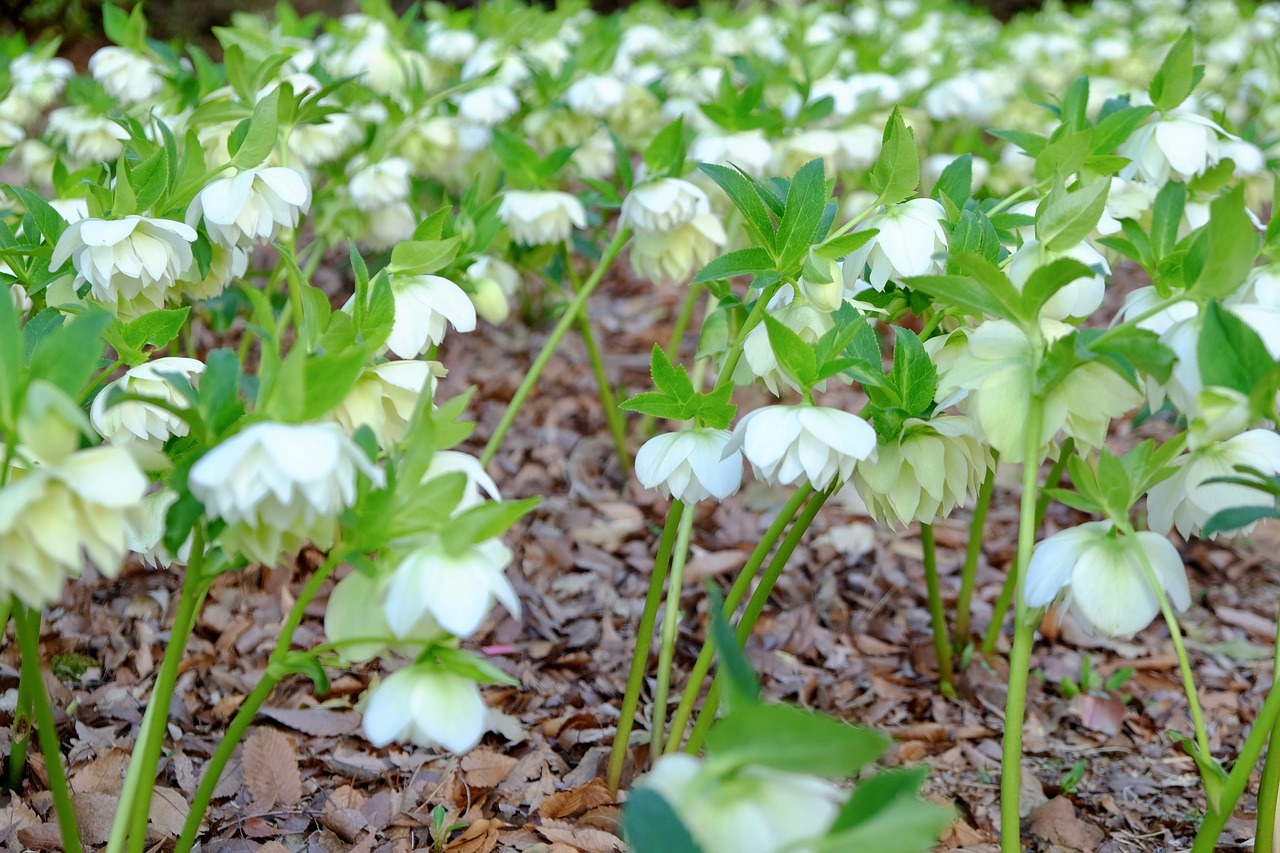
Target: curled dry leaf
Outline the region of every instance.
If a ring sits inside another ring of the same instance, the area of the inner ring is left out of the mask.
[[[245,741],[243,764],[244,783],[251,795],[253,808],[260,813],[268,810],[278,803],[286,806],[296,804],[302,797],[302,784],[295,747],[290,739],[276,729],[260,729]]]

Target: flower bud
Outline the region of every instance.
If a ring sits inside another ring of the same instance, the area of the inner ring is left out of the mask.
[[[491,324],[497,325],[505,321],[510,314],[510,308],[507,298],[498,282],[491,278],[484,278],[473,283],[474,289],[469,295],[478,315]]]

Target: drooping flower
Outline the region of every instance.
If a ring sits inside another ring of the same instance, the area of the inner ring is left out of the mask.
[[[630,253],[631,264],[637,274],[654,283],[683,283],[692,279],[696,272],[716,257],[727,241],[727,236],[720,221],[713,213],[696,214],[692,220],[670,231],[638,231],[633,238]]]
[[[178,494],[171,489],[163,488],[145,496],[126,516],[125,540],[127,549],[136,554],[146,564],[154,568],[158,567],[169,568],[175,563],[184,565],[189,561],[192,542],[190,536],[179,548],[176,554],[168,551],[163,542],[168,511],[178,499]]]
[[[475,682],[429,663],[408,666],[394,673],[374,688],[365,708],[363,723],[365,735],[374,746],[381,747],[393,742],[411,743],[428,748],[440,746],[459,755],[477,745],[487,727],[488,710]]]
[[[76,272],[75,285],[88,281],[92,297],[114,313],[129,318],[163,307],[169,291],[193,263],[192,243],[198,237],[192,228],[179,222],[130,215],[118,220],[84,219],[71,223],[59,238],[50,260],[51,269],[57,269],[70,259]]]
[[[1280,436],[1268,429],[1253,429],[1224,440],[1204,445],[1175,460],[1176,472],[1150,490],[1148,497],[1149,524],[1154,531],[1165,534],[1175,527],[1184,538],[1199,534],[1208,518],[1221,511],[1239,507],[1274,506],[1274,497],[1260,490],[1237,484],[1206,482],[1214,478],[1239,477],[1236,466],[1247,466],[1269,475],[1280,474]],[[1214,535],[1248,534],[1255,524]]]
[[[1140,128],[1117,150],[1117,154],[1130,159],[1131,163],[1121,171],[1120,177],[1127,179],[1137,176],[1154,186],[1161,186],[1171,179],[1187,181],[1203,174],[1219,161],[1223,142],[1231,136],[1213,121],[1192,111],[1185,106],[1160,117],[1157,121]]]
[[[525,245],[539,245],[560,243],[570,238],[574,227],[585,228],[587,223],[585,208],[577,197],[568,193],[555,191],[529,191],[509,190],[504,193],[497,215],[506,225],[513,241]]]
[[[97,50],[89,60],[88,67],[93,77],[111,96],[128,103],[142,102],[156,95],[164,87],[164,81],[155,63],[148,57],[127,47],[108,46]]]
[[[1109,521],[1085,523],[1053,535],[1038,543],[1028,564],[1025,602],[1032,608],[1044,607],[1064,593],[1064,605],[1088,631],[1111,637],[1128,637],[1145,628],[1160,612],[1159,599],[1143,564],[1144,554],[1162,588],[1178,610],[1186,610],[1191,600],[1185,569],[1176,548],[1161,534],[1141,530],[1133,536],[1121,535]]]
[[[656,436],[645,443],[636,454],[635,471],[640,483],[646,488],[656,488],[665,496],[689,505],[712,496],[720,501],[736,492],[740,486],[742,475],[742,458],[739,452],[725,452],[732,435],[725,429],[695,428]]]
[[[188,209],[185,221],[193,227],[203,218],[210,239],[225,246],[246,246],[272,241],[282,227],[294,228],[309,208],[311,200],[311,188],[307,177],[299,171],[284,166],[243,170],[232,177],[215,179],[199,191]]]
[[[870,424],[855,415],[838,409],[803,404],[794,406],[774,405],[752,411],[739,421],[725,450],[726,456],[740,450],[752,467],[756,477],[772,484],[787,485],[806,480],[817,490],[825,489],[833,483],[848,481],[857,463],[872,456],[876,450],[876,435]]]
[[[565,92],[565,101],[573,111],[581,115],[600,117],[606,116],[616,107],[623,103],[626,96],[626,88],[622,82],[615,78],[601,75],[589,75],[572,83]]]
[[[362,474],[381,487],[385,477],[338,424],[289,424],[259,421],[217,445],[194,464],[187,477],[191,493],[205,505],[209,516],[227,522],[220,539],[227,550],[242,553],[267,566],[273,566],[284,551],[295,551],[308,540],[323,549],[332,545],[338,515],[356,501],[358,475]]]
[[[501,500],[501,495],[495,482],[477,458],[461,451],[451,450],[437,450],[432,455],[426,471],[422,479],[423,483],[450,473],[462,473],[468,478],[462,497],[454,511],[455,515],[480,505],[486,497],[492,500]]]
[[[1029,239],[1010,258],[1008,270],[1009,279],[1021,293],[1032,274],[1038,269],[1062,258],[1070,258],[1099,271],[1096,275],[1077,279],[1065,285],[1050,297],[1040,309],[1040,317],[1061,320],[1071,317],[1083,318],[1090,315],[1102,305],[1106,282],[1110,267],[1105,258],[1087,243],[1082,242],[1065,251],[1057,252],[1046,249],[1037,240]]]
[[[403,436],[419,397],[423,394],[433,396],[437,378],[446,372],[438,362],[405,360],[382,363],[367,369],[330,416],[352,435],[362,426],[369,426],[381,448],[387,448],[399,441]]]
[[[64,140],[68,151],[73,158],[83,163],[98,163],[115,160],[123,152],[123,143],[130,138],[129,133],[123,126],[102,115],[95,113],[85,106],[56,108],[49,116],[48,129],[53,136]]]
[[[516,293],[520,284],[520,273],[507,262],[492,256],[480,256],[467,269],[465,275],[473,290],[469,295],[478,315],[490,323],[496,325],[504,321],[510,314],[510,300]]]
[[[854,230],[879,229],[879,233],[845,259],[843,266],[846,286],[857,291],[856,282],[863,277],[864,268],[870,264],[869,282],[875,290],[882,290],[889,279],[924,275],[941,270],[940,262],[933,257],[947,248],[947,237],[941,223],[946,219],[945,212],[939,202],[926,198],[919,198],[888,206],[880,213],[869,217]]]
[[[475,330],[476,320],[475,308],[465,292],[453,282],[440,276],[430,275],[407,276],[395,275],[390,280],[395,305],[393,327],[387,342],[388,349],[402,359],[415,358],[430,346],[439,344],[445,337],[448,322],[456,331],[465,333]],[[350,299],[343,309],[348,311],[353,303]]]
[[[405,159],[398,157],[388,157],[376,163],[368,164],[363,156],[352,159],[347,169],[348,181],[347,187],[353,205],[359,210],[367,213],[376,211],[390,204],[403,201],[409,194],[410,163]]]
[[[690,182],[676,178],[665,178],[638,184],[623,200],[620,217],[620,223],[637,231],[669,232],[692,221],[697,214],[710,212],[710,203],[705,192]]]
[[[162,446],[172,437],[188,435],[189,425],[171,412],[152,404],[130,400],[107,406],[114,389],[130,394],[157,399],[170,406],[185,408],[190,404],[172,383],[170,375],[180,376],[193,386],[197,386],[205,365],[200,360],[178,357],[162,357],[130,369],[120,378],[110,383],[95,397],[90,409],[90,420],[95,430],[112,445],[128,450],[145,467],[155,470],[168,465]]]
[[[519,601],[503,570],[513,557],[512,553],[500,540],[490,539],[472,546],[458,554],[448,552],[440,542],[433,540],[417,545],[404,556],[393,573],[385,604],[385,613],[392,632],[399,637],[406,637],[425,613],[430,613],[442,628],[459,637],[471,636],[479,627],[496,599],[514,616],[520,613]]]
[[[326,637],[332,642],[340,644],[335,650],[347,662],[367,661],[393,650],[412,654],[425,643],[446,638],[447,634],[436,622],[429,612],[425,612],[419,620],[404,636],[404,643],[396,643],[386,619],[384,604],[391,576],[385,573],[372,577],[360,571],[354,571],[335,585],[326,606],[324,623]]]

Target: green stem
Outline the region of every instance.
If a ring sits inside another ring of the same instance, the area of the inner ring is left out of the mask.
[[[37,734],[45,760],[50,789],[65,853],[81,853],[82,849],[78,833],[78,823],[72,804],[55,723],[42,680],[40,665],[39,640],[41,613],[39,609],[26,610],[16,600],[14,604],[15,628],[21,654],[21,668],[23,679],[31,684],[29,694],[35,714]]]
[[[763,290],[731,345],[717,379],[715,387],[717,390],[732,380],[732,376],[742,355],[745,340],[751,331],[762,321],[767,310],[767,305],[785,282],[779,282],[768,287]]]
[[[274,688],[292,669],[285,665],[285,658],[289,653],[293,635],[303,619],[307,607],[340,562],[340,549],[335,545],[325,562],[308,580],[300,592],[284,622],[262,678],[239,708],[217,749],[207,764],[175,849],[175,853],[189,853],[195,843],[201,822],[211,802],[214,791],[237,745]]]
[[[1222,788],[1218,801],[1218,809],[1210,808],[1195,837],[1191,853],[1213,853],[1217,848],[1217,842],[1247,784],[1264,746],[1275,726],[1280,723],[1280,690],[1272,688],[1257,717],[1246,741]]]
[[[1028,677],[1035,625],[1021,592],[1025,587],[1026,572],[1032,553],[1036,532],[1035,515],[1037,496],[1038,455],[1043,418],[1043,399],[1034,395],[1029,402],[1025,434],[1025,442],[1017,556],[1014,573],[1016,590],[1014,642],[1009,664],[1009,686],[1005,711],[1001,777],[1001,853],[1021,853],[1020,820],[1020,798],[1022,741]]]
[[[681,344],[695,310],[697,301],[705,289],[705,284],[689,285],[685,300],[673,326],[666,350],[668,356],[674,361],[678,361]],[[654,425],[656,418],[651,414],[644,414],[637,432],[642,439],[652,438]]]
[[[662,592],[669,565],[671,552],[684,506],[678,501],[673,503],[667,517],[655,559],[649,587],[636,637],[636,641],[607,772],[608,787],[612,795],[617,794],[645,675],[657,612],[662,600]]]
[[[680,603],[683,584],[683,573],[687,558],[693,523],[696,515],[695,507],[686,507],[680,521],[668,579],[664,618],[662,625],[652,719],[650,756],[655,757],[662,754],[666,725],[669,689],[680,615]]]
[[[1272,726],[1269,742],[1258,793],[1258,813],[1254,846],[1255,853],[1273,853],[1275,846],[1276,813],[1280,798],[1280,721]],[[1280,630],[1276,634],[1273,670],[1273,683],[1270,692],[1276,693],[1275,679],[1280,673]]]
[[[40,683],[27,675],[27,670],[24,666],[20,671],[16,706],[11,731],[11,742],[7,780],[7,787],[13,791],[20,791],[31,736],[33,713],[33,703],[31,692]],[[14,602],[14,614],[21,614],[21,604],[12,599],[6,599],[6,609]],[[19,629],[18,620],[15,615],[15,637]]]
[[[759,569],[781,535],[813,490],[811,485],[806,482],[797,489],[782,508],[749,557],[726,596],[722,611],[726,619],[730,619],[749,589]],[[688,679],[671,725],[672,736],[668,741],[665,751],[671,753],[678,749],[695,704],[714,658],[715,645],[708,638],[704,643]]]
[[[736,629],[736,638],[739,644],[745,646],[777,581],[799,542],[825,502],[838,487],[834,484],[829,488],[813,495],[772,558],[763,577],[749,600],[743,615]],[[719,703],[721,674],[717,673],[696,721],[685,748],[688,753],[695,753],[699,750],[707,732],[713,723]]]
[[[198,525],[193,532],[192,559],[186,570],[177,613],[149,702],[149,710],[154,707],[154,716],[140,734],[135,760],[131,760],[127,775],[136,777],[133,787],[136,800],[130,802],[122,798],[117,807],[116,821],[127,820],[130,853],[141,853],[144,849],[150,809],[156,775],[167,727],[169,711],[180,666],[188,639],[194,628],[209,585],[201,572],[205,555],[203,529]]]
[[[487,466],[492,460],[520,410],[568,329],[576,322],[576,316],[583,310],[588,298],[602,280],[605,274],[622,250],[630,235],[629,229],[620,227],[613,240],[606,249],[593,273],[578,290],[533,363],[509,404],[500,422],[483,450],[480,459],[482,465]]]
[[[955,632],[957,645],[963,645],[969,642],[972,596],[976,582],[976,575],[983,544],[986,520],[994,489],[998,459],[987,472],[979,491],[972,516],[964,566],[962,570],[962,580],[957,600]]]
[[[932,524],[921,524],[921,539],[929,609],[931,617],[934,642],[939,674],[939,688],[943,695],[954,698],[954,693],[950,637],[948,637],[936,557],[936,545]]]

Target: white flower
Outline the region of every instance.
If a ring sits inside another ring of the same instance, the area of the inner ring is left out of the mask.
[[[418,176],[432,176],[442,174],[459,149],[459,134],[457,120],[451,116],[434,116],[424,113],[419,113],[409,117],[402,125],[396,143],[398,152],[411,163]]]
[[[249,250],[235,245],[227,246],[214,242],[209,243],[211,258],[208,274],[201,276],[199,263],[192,263],[187,272],[180,276],[174,290],[170,292],[170,302],[179,302],[181,296],[192,300],[203,300],[212,298],[218,295],[233,281],[244,276],[248,268]]]
[[[193,227],[203,217],[210,240],[226,246],[246,246],[273,240],[282,227],[294,228],[311,204],[311,188],[305,175],[286,166],[244,170],[232,177],[215,179],[199,192],[188,209],[185,221]]]
[[[946,218],[942,205],[931,199],[917,198],[895,205],[888,206],[880,213],[867,218],[854,230],[879,229],[879,233],[847,257],[843,266],[846,285],[855,290],[854,283],[863,276],[864,267],[869,263],[871,268],[869,283],[877,290],[882,290],[888,280],[923,275],[940,271],[943,265],[932,256],[947,250],[946,233],[941,225]]]
[[[479,256],[464,273],[474,291],[469,295],[478,315],[491,324],[499,324],[509,316],[510,310],[509,300],[516,294],[520,284],[520,273],[508,263],[493,256]]]
[[[597,75],[589,75],[570,85],[565,94],[565,101],[573,111],[581,115],[603,117],[624,101],[626,90],[624,84],[615,78]]]
[[[127,515],[142,498],[148,483],[132,458],[122,449],[104,446],[74,452],[54,465],[37,465],[26,469],[19,458],[11,470],[9,483],[0,488],[0,596],[16,595],[26,606],[39,609],[57,600],[68,577],[80,577],[85,558],[106,576],[116,577],[125,558]]]
[[[172,413],[149,403],[126,401],[108,407],[108,400],[116,389],[126,393],[157,399],[174,407],[187,408],[190,402],[170,383],[169,375],[180,376],[196,387],[205,366],[200,360],[178,357],[162,357],[130,369],[123,376],[104,387],[90,405],[90,420],[95,430],[112,445],[126,449],[145,467],[154,470],[168,466],[162,447],[170,438],[188,435],[189,425]]]
[[[427,25],[426,53],[433,60],[449,64],[459,65],[468,59],[475,51],[478,45],[478,37],[469,30],[447,28],[440,22],[432,22]]]
[[[258,422],[218,444],[193,465],[187,478],[192,494],[204,504],[210,517],[228,522],[221,538],[226,549],[240,552],[265,565],[273,566],[284,550],[294,551],[308,540],[323,549],[331,546],[339,513],[353,505],[357,495],[357,475],[362,474],[381,487],[385,476],[337,424],[289,424]]]
[[[1053,535],[1037,544],[1028,565],[1025,601],[1032,608],[1045,607],[1065,590],[1064,605],[1088,631],[1111,637],[1128,637],[1145,628],[1160,611],[1158,595],[1152,587],[1142,560],[1144,553],[1160,584],[1178,611],[1190,606],[1190,593],[1185,570],[1177,550],[1164,536],[1148,531],[1137,532],[1133,537],[1120,535],[1109,521],[1085,523]]]
[[[810,850],[803,842],[822,838],[830,828],[848,794],[837,785],[821,778],[748,765],[734,774],[721,774],[692,755],[677,753],[660,757],[651,771],[636,783],[658,793],[677,813],[705,853],[775,853]]]
[[[348,180],[347,186],[352,202],[357,209],[364,212],[372,212],[392,203],[402,201],[408,196],[410,189],[409,181],[410,165],[406,158],[390,157],[369,165],[360,157],[352,161],[347,170]]]
[[[77,273],[75,283],[89,282],[93,299],[121,316],[130,317],[162,308],[169,291],[193,263],[191,243],[198,237],[192,228],[179,222],[130,215],[118,220],[84,219],[70,224],[60,237],[50,258],[50,268],[57,269],[70,259]]]
[[[392,249],[399,243],[410,240],[418,224],[419,219],[411,208],[405,201],[391,203],[369,212],[365,230],[361,238],[362,242],[375,251],[384,251]]]
[[[635,456],[635,471],[640,483],[647,488],[656,488],[665,496],[690,505],[711,496],[721,501],[736,492],[740,486],[742,475],[742,458],[739,452],[725,452],[732,435],[725,429],[695,428],[657,436],[647,441]]]
[[[1219,161],[1223,140],[1232,138],[1216,123],[1183,107],[1173,111],[1154,122],[1138,129],[1116,150],[1119,156],[1128,157],[1132,162],[1119,173],[1126,180],[1137,176],[1155,186],[1160,186],[1172,179],[1186,181],[1203,174]]]
[[[24,314],[33,307],[33,303],[22,284],[16,283],[11,284],[8,290],[8,294],[15,312],[19,315]]]
[[[499,540],[491,539],[469,547],[460,554],[451,554],[437,541],[431,540],[409,551],[397,566],[392,577],[385,604],[388,625],[397,637],[405,637],[419,621],[424,613],[430,613],[442,628],[459,637],[468,637],[478,629],[496,598],[513,616],[520,613],[519,601],[503,570],[512,558],[512,552]]]
[[[883,524],[933,523],[936,519],[948,516],[957,506],[964,506],[971,495],[975,495],[993,462],[989,449],[977,439],[973,423],[967,417],[939,416],[930,420],[908,419],[904,424],[902,434],[894,440],[878,445],[875,457],[859,464],[854,473],[855,486],[871,516]]]
[[[1077,279],[1060,288],[1040,309],[1039,317],[1061,320],[1070,317],[1084,318],[1090,315],[1102,305],[1107,277],[1111,270],[1105,258],[1087,243],[1082,242],[1064,251],[1048,251],[1035,239],[1029,239],[1009,259],[1008,276],[1020,293],[1035,270],[1062,258],[1070,258],[1099,271],[1096,275]]]
[[[363,726],[366,736],[374,746],[381,747],[393,742],[406,742],[429,748],[439,746],[459,754],[468,751],[478,743],[487,727],[488,710],[475,682],[430,664],[418,664],[397,671],[373,689],[364,712]]]
[[[158,93],[164,87],[164,79],[159,73],[155,63],[149,58],[129,48],[109,46],[100,49],[89,59],[88,68],[94,79],[112,96],[124,102],[135,103],[147,100]]]
[[[175,563],[184,565],[189,561],[192,542],[190,535],[179,548],[177,554],[171,554],[163,544],[167,512],[178,499],[177,493],[170,489],[163,488],[144,497],[126,518],[125,540],[128,550],[137,554],[142,561],[149,566],[169,568]]]
[[[838,409],[801,404],[792,406],[774,405],[752,411],[739,421],[725,450],[725,456],[740,450],[752,467],[756,477],[772,484],[789,485],[805,479],[817,490],[825,489],[833,483],[847,481],[858,462],[872,456],[876,450],[876,436],[872,427],[863,419]]]
[[[1253,429],[1225,440],[1203,446],[1175,460],[1177,470],[1172,476],[1152,488],[1148,495],[1149,526],[1158,533],[1168,533],[1174,526],[1184,538],[1199,534],[1206,521],[1219,511],[1240,507],[1274,507],[1274,498],[1265,492],[1244,485],[1205,482],[1214,478],[1241,476],[1235,466],[1248,466],[1269,475],[1280,474],[1280,436],[1268,429]],[[1255,526],[1251,525],[1232,531],[1231,535],[1246,534]]]
[[[513,241],[525,245],[539,245],[560,243],[570,238],[574,227],[585,228],[587,223],[586,212],[580,200],[569,193],[554,191],[527,191],[509,190],[504,193],[497,215],[507,226]]]
[[[335,112],[324,117],[317,122],[295,125],[288,136],[287,142],[290,158],[295,158],[305,166],[312,167],[338,159],[347,149],[363,138],[363,126],[354,118],[345,112]]]
[[[692,146],[691,153],[692,159],[713,164],[737,166],[749,175],[759,178],[763,176],[773,158],[773,144],[757,131],[748,131],[725,135],[709,135],[699,137]]]
[[[440,276],[430,275],[409,276],[395,275],[390,280],[394,301],[394,316],[393,327],[387,342],[388,349],[402,359],[415,358],[430,346],[440,344],[446,333],[446,322],[462,333],[475,330],[476,320],[475,309],[465,292],[453,282]],[[351,311],[354,297],[342,309]]]
[[[384,603],[391,577],[388,573],[371,577],[359,571],[354,571],[335,586],[326,605],[324,625],[327,638],[332,642],[343,643],[336,650],[345,662],[361,662],[383,655],[389,650],[401,651],[411,656],[422,644],[444,639],[448,636],[427,612],[406,635],[403,643],[395,643],[384,613]],[[353,640],[367,640],[368,642],[346,642]]]
[[[620,217],[621,223],[637,231],[660,232],[669,232],[692,221],[697,215],[710,213],[710,204],[705,192],[690,182],[676,178],[666,178],[639,184],[623,200]]]
[[[718,217],[710,213],[694,215],[691,221],[671,231],[636,231],[629,251],[632,267],[638,275],[654,283],[683,283],[692,279],[696,272],[716,257],[727,241],[727,236]]]
[[[86,163],[100,163],[104,161],[114,161],[123,151],[123,142],[130,138],[127,130],[119,124],[102,115],[92,112],[87,106],[58,108],[49,114],[48,129],[53,136],[65,140],[68,151],[74,159]]]
[[[512,89],[504,85],[494,84],[473,89],[457,97],[458,115],[467,122],[482,127],[491,128],[501,124],[509,119],[519,110],[520,102]]]
[[[464,452],[451,450],[437,450],[432,455],[427,469],[422,478],[423,483],[450,473],[463,473],[467,479],[462,498],[453,512],[457,514],[480,505],[486,496],[492,500],[502,500],[497,485],[484,469],[478,459]]]
[[[372,430],[379,446],[385,449],[399,441],[403,436],[420,395],[434,396],[436,377],[444,375],[443,367],[437,362],[405,360],[383,363],[366,369],[339,405],[331,412],[331,417],[352,435],[362,426],[368,426]]]
[[[784,385],[800,390],[795,379],[782,370],[769,340],[765,324],[761,323],[749,332],[743,345],[743,356],[735,373],[734,382],[750,382],[753,377],[761,380],[773,395],[780,395],[779,388]],[[767,307],[773,317],[798,335],[806,343],[815,344],[834,324],[829,313],[819,310],[807,299],[795,296],[794,288],[783,287]],[[823,391],[826,386],[824,381],[816,387]]]

